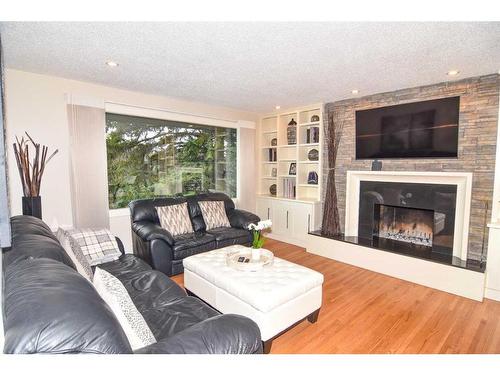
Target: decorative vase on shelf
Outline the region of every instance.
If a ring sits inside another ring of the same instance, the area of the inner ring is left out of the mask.
[[[276,196],[277,192],[277,188],[276,184],[272,184],[269,188],[270,195],[272,196]]]
[[[311,149],[308,153],[308,160],[313,161],[318,161],[319,157],[319,153],[317,149]]]
[[[309,184],[316,185],[318,184],[318,174],[314,171],[312,171],[308,173],[308,179],[307,183]]]
[[[42,219],[41,201],[41,196],[29,197],[24,197],[23,195],[22,200],[22,207],[23,215],[27,215],[36,217],[40,219]]]
[[[296,144],[297,136],[297,125],[296,121],[292,118],[292,120],[288,123],[287,130],[287,137],[288,145],[292,145]]]

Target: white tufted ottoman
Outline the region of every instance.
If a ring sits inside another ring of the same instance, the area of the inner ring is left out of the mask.
[[[235,245],[184,258],[183,262],[184,268],[184,284],[186,289],[223,313],[234,313],[248,317],[258,324],[264,344],[264,352],[269,352],[273,338],[306,317],[312,322],[316,321],[322,301],[322,291],[323,275],[305,267],[275,257],[273,265],[256,272],[242,272],[226,266],[226,254],[243,246]]]

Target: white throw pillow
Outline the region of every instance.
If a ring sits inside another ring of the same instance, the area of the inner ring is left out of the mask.
[[[159,218],[161,227],[168,231],[173,236],[190,233],[194,232],[188,210],[187,203],[182,203],[180,204],[161,206],[155,207]]]
[[[225,206],[223,201],[200,201],[198,203],[200,207],[202,213],[203,219],[206,225],[206,230],[222,227],[229,227],[231,226],[229,221],[225,210]]]
[[[96,230],[92,229],[73,229],[68,231],[71,237],[77,242],[81,249],[81,250],[91,266],[93,266],[118,259],[122,255],[118,247],[115,237],[106,229],[100,229]]]
[[[92,282],[93,277],[93,273],[90,265],[88,261],[85,257],[78,244],[73,240],[68,232],[61,228],[59,228],[56,234],[57,239],[75,265],[78,273],[85,277],[88,281]]]
[[[136,350],[149,345],[156,343],[156,339],[150,329],[143,317],[137,309],[123,284],[114,276],[108,272],[96,266],[93,282],[95,288],[101,297],[111,309],[122,327],[133,350]]]

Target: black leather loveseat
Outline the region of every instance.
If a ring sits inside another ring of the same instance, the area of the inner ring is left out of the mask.
[[[11,218],[12,236],[12,247],[3,254],[4,275],[3,306],[5,337],[4,353],[132,353],[132,349],[116,317],[98,294],[91,283],[77,272],[73,263],[45,223],[38,219],[27,216],[19,216]],[[100,266],[122,282],[140,313],[143,315],[157,342],[137,351],[137,353],[260,353],[262,349],[259,329],[254,322],[241,316],[229,314],[222,315],[198,299],[186,295],[185,291],[161,272],[155,271],[143,261],[131,254],[124,254],[117,260]]]
[[[222,193],[203,193],[195,196],[136,200],[129,204],[131,215],[133,244],[134,254],[144,260],[154,268],[170,276],[183,272],[182,260],[189,256],[211,250],[235,244],[250,245],[252,240],[251,233],[247,229],[248,224],[258,222],[260,217],[245,211],[236,209],[233,201],[226,195]],[[178,204],[187,202],[194,233],[182,235],[174,237],[167,231],[161,227],[155,207]],[[226,213],[232,228],[217,228],[207,231],[198,201],[224,201]]]

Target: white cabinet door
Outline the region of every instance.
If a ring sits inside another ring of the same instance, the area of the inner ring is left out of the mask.
[[[276,236],[276,239],[301,246],[307,246],[307,236],[308,232],[314,230],[316,224],[315,209],[316,205],[312,203],[296,202],[286,200],[259,198],[257,200],[257,215],[263,220],[270,218],[272,221],[271,234]]]
[[[293,202],[291,205],[289,215],[289,225],[290,235],[296,244],[304,245],[312,222],[312,205],[304,203],[298,203]]]
[[[272,206],[272,215],[271,219],[273,224],[272,225],[272,233],[276,235],[287,235],[289,226],[288,224],[289,214],[289,203],[285,201],[274,200]]]
[[[262,220],[272,219],[272,200],[263,198],[258,198],[256,204],[256,213],[260,218]]]

